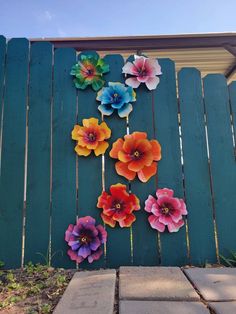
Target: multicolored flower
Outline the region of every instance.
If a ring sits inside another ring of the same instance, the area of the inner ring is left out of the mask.
[[[174,192],[170,189],[165,188],[163,189],[158,189],[156,192],[157,199],[150,195],[145,202],[145,211],[151,213],[148,219],[150,224],[152,228],[157,230],[160,232],[164,232],[167,225],[167,227],[169,232],[177,232],[184,224],[183,215],[187,215],[186,205],[183,200],[178,198],[174,197]]]
[[[118,111],[118,115],[122,118],[127,117],[132,110],[133,108],[130,102],[132,102],[136,101],[136,94],[132,88],[131,87],[127,87],[123,84],[118,82],[109,82],[108,85],[110,87],[105,87],[100,90],[97,95],[97,100],[101,102],[101,105],[98,106],[98,108],[103,115],[105,115],[109,116],[116,110]]]
[[[77,219],[76,225],[70,224],[67,229],[65,233],[65,240],[71,248],[67,252],[71,259],[72,260],[78,262],[76,263],[80,263],[87,258],[90,264],[94,261],[99,259],[103,253],[101,246],[106,242],[107,238],[107,233],[102,225],[95,226],[95,219],[89,216],[88,216]]]
[[[136,88],[142,83],[145,83],[148,89],[152,90],[156,88],[160,80],[157,76],[162,74],[160,65],[159,64],[157,60],[152,58],[147,58],[143,56],[136,56],[135,54],[133,63],[131,62],[127,62],[122,69],[122,73],[128,74],[134,76],[126,79],[125,83],[129,86]]]
[[[148,140],[146,132],[135,132],[131,134],[124,136],[124,140],[120,138],[114,143],[110,152],[110,157],[114,158],[119,160],[115,165],[116,170],[119,175],[123,176],[129,180],[134,180],[137,174],[139,179],[143,182],[147,182],[152,176],[156,174],[157,170],[157,163],[161,158],[161,147],[157,140]]]
[[[103,74],[109,72],[109,65],[105,63],[104,59],[101,59],[98,54],[89,55],[85,55],[81,54],[79,62],[73,66],[70,74],[74,77],[74,81],[76,88],[81,89],[85,89],[88,85],[92,85],[92,88],[96,91],[97,91],[102,88],[105,82],[102,77],[103,77]]]
[[[111,135],[111,130],[104,121],[99,126],[98,119],[94,118],[88,119],[82,119],[83,126],[75,125],[72,131],[72,139],[77,141],[77,146],[76,144],[75,150],[78,155],[86,156],[90,155],[91,151],[93,150],[96,156],[104,154],[109,145],[104,139],[109,139]]]
[[[117,221],[121,227],[130,227],[136,219],[135,214],[134,216],[133,211],[136,211],[140,209],[140,204],[138,199],[135,194],[129,194],[126,190],[126,185],[125,185],[119,183],[110,187],[110,194],[104,191],[101,194],[98,199],[97,208],[103,208],[103,213],[102,211],[101,216],[104,222],[112,227],[115,227]]]

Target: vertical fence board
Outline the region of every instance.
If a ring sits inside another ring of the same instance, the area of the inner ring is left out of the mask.
[[[214,238],[213,211],[211,193],[206,140],[204,116],[204,107],[202,93],[201,74],[196,68],[186,68],[179,71],[178,79],[180,106],[181,121],[183,148],[184,164],[185,190],[186,201],[188,213],[188,225],[190,245],[190,249],[191,263],[195,265],[203,265],[207,262],[212,263],[216,262],[216,248]],[[201,232],[199,232],[199,222],[201,222]]]
[[[235,205],[236,203],[236,195],[235,191],[236,183],[236,165],[234,156],[232,134],[230,119],[230,113],[228,89],[225,77],[219,74],[214,74],[208,75],[204,78],[204,90],[209,144],[212,177],[213,183],[214,199],[219,245],[219,253],[227,257],[229,254],[229,250],[235,250],[235,246],[236,228],[235,229],[236,215]]]
[[[42,254],[46,257],[49,247],[50,206],[50,166],[51,134],[51,108],[52,86],[52,44],[45,42],[36,43],[31,46],[30,74],[29,91],[28,137],[28,159],[26,216],[26,229],[25,233],[26,237],[25,252],[25,262],[45,262],[38,253]]]
[[[236,81],[234,81],[229,85],[230,101],[231,105],[232,119],[234,135],[234,139],[236,142]],[[236,146],[234,152],[236,158]]]
[[[74,144],[71,139],[71,129],[76,121],[76,91],[70,73],[72,65],[76,63],[76,50],[69,48],[56,49],[54,56],[54,77],[53,94],[54,98],[52,116],[52,205],[51,242],[52,254],[56,254],[52,261],[53,266],[71,268],[75,267],[75,265],[66,254],[68,247],[64,239],[64,233],[70,223],[74,224],[76,216],[76,156],[74,152]]]
[[[120,228],[118,223],[115,228],[111,228],[107,224],[106,229],[108,233],[107,252],[107,266],[117,268],[121,265],[131,265],[131,256],[130,233],[130,228]],[[110,72],[107,74],[106,79],[107,83],[110,82],[123,82],[124,78],[122,74],[122,69],[124,62],[123,57],[119,55],[109,55],[105,57],[106,62],[110,65]],[[113,142],[115,142],[119,137],[123,137],[126,133],[126,119],[120,119],[116,111],[110,116],[105,118],[106,122],[112,131],[112,135],[109,141],[110,145],[108,150],[110,151]],[[116,172],[115,167],[115,160],[111,159],[107,153],[105,157],[105,179],[106,189],[108,193],[110,185],[118,183],[126,184],[127,186],[128,182],[124,177],[119,176]]]
[[[155,107],[154,111],[156,132],[156,136],[162,147],[162,159],[159,163],[158,178],[158,187],[161,188],[167,187],[173,189],[176,197],[183,198],[183,186],[182,179],[181,158],[178,125],[178,112],[176,92],[175,66],[173,61],[169,59],[159,59],[163,74],[160,78],[160,83],[158,87],[154,92],[155,102]],[[176,233],[170,233],[166,232],[161,235],[161,260],[163,265],[182,265],[186,263],[187,258],[186,232],[184,226]]]
[[[3,102],[4,84],[5,66],[6,48],[6,38],[2,36],[0,36],[0,130],[1,128],[1,118]]]
[[[92,152],[90,156],[87,157],[81,156],[78,157],[78,180],[79,184],[78,193],[78,198],[79,206],[78,213],[79,217],[85,216],[89,215],[96,219],[96,224],[102,224],[102,220],[100,217],[100,213],[96,206],[98,197],[102,191],[102,156],[97,156]],[[101,122],[101,117],[100,113],[97,108],[98,104],[96,100],[97,92],[93,91],[90,85],[84,90],[78,90],[78,121],[79,125],[82,125],[82,120],[87,119],[93,117],[99,119],[99,125]],[[80,266],[81,268],[92,269],[97,268],[104,267],[105,263],[104,256],[101,256],[100,260],[94,262],[90,265],[87,261],[83,261]],[[83,54],[93,54],[96,52],[83,52]],[[107,75],[104,75],[105,80]]]
[[[27,84],[28,70],[29,41],[25,39],[13,39],[8,42],[6,65],[6,87],[4,99],[3,139],[2,144],[1,172],[0,187],[0,236],[1,240],[0,251],[0,260],[4,261],[7,268],[15,268],[21,266],[22,234],[22,216],[24,196],[24,167],[25,145],[26,123]]]
[[[133,225],[133,257],[134,265],[157,265],[159,261],[159,255],[157,245],[157,232],[150,227],[148,220],[148,214],[144,210],[146,198],[147,200],[148,195],[155,191],[156,183],[154,175],[146,183],[142,183],[138,178],[131,182],[131,187],[132,193],[135,193],[140,200],[141,210],[135,213],[137,219]],[[149,140],[154,139],[153,111],[152,106],[152,92],[148,90],[144,84],[141,84],[137,90],[135,90],[137,94],[137,100],[134,104],[134,111],[130,115],[129,121],[130,129],[130,133],[137,131],[146,132]]]

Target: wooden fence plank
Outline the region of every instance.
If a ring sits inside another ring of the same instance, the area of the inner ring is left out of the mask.
[[[176,197],[184,198],[183,189],[181,159],[178,126],[178,111],[176,93],[175,66],[173,61],[169,59],[159,59],[163,74],[160,78],[160,83],[158,87],[154,92],[155,104],[154,112],[156,131],[156,136],[162,147],[162,159],[159,163],[158,180],[158,187],[161,188],[167,187],[173,189]],[[161,260],[163,265],[184,265],[187,261],[187,255],[186,234],[185,227],[183,227],[176,233],[166,233],[161,234]]]
[[[145,201],[150,193],[151,194],[156,190],[156,181],[154,175],[147,183],[143,183],[136,178],[135,180],[131,182],[131,187],[132,193],[135,193],[140,200],[141,210],[135,213],[137,219],[133,226],[133,259],[134,265],[157,265],[159,262],[159,256],[157,242],[157,232],[150,227],[148,220],[148,214],[144,211]],[[137,90],[135,90],[137,94],[137,100],[134,105],[134,111],[130,115],[129,123],[130,127],[130,133],[137,131],[146,132],[149,140],[154,139],[153,111],[152,104],[152,92],[148,90],[144,84],[141,84]]]
[[[3,102],[4,84],[5,67],[6,49],[6,38],[2,36],[0,36],[0,129],[1,127],[1,118]]]
[[[214,198],[219,245],[219,253],[225,256],[230,255],[228,250],[235,250],[235,244],[236,230],[235,226],[236,216],[235,206],[236,202],[236,195],[235,191],[236,181],[236,166],[233,147],[232,133],[230,119],[230,113],[228,89],[225,77],[219,74],[214,74],[208,75],[204,78],[204,90],[209,144],[211,167],[211,171],[213,184]]]
[[[108,233],[107,254],[107,267],[113,268],[117,268],[122,265],[131,265],[131,253],[130,232],[130,228],[120,228],[118,224],[115,228],[111,228],[107,224],[106,229]],[[105,58],[106,62],[110,65],[110,72],[106,75],[107,82],[123,82],[124,78],[122,74],[122,69],[124,62],[123,57],[119,55],[107,55]],[[112,135],[110,141],[110,146],[108,150],[110,151],[113,142],[115,142],[119,137],[123,137],[126,133],[126,119],[120,119],[116,111],[110,116],[105,118],[106,122],[112,131]],[[116,161],[110,158],[108,152],[105,156],[105,179],[106,189],[108,193],[110,185],[118,183],[127,184],[129,183],[125,178],[120,176],[116,173],[115,166]]]
[[[28,137],[28,164],[27,183],[26,228],[25,235],[26,239],[25,244],[25,262],[44,262],[42,258],[37,252],[46,256],[49,248],[50,209],[50,161],[51,139],[51,109],[52,87],[52,44],[45,42],[36,43],[31,46],[30,74],[29,91]]]
[[[15,268],[21,266],[22,246],[22,218],[24,195],[24,169],[26,122],[27,87],[28,69],[29,41],[25,39],[11,39],[8,43],[6,66],[6,86],[4,100],[3,134],[2,149],[1,167],[0,190],[0,236],[1,240],[0,251],[0,260],[4,261],[7,268]]]
[[[201,74],[196,68],[183,68],[178,75],[178,80],[181,120],[184,166],[185,190],[186,203],[188,212],[188,225],[190,245],[190,249],[191,263],[195,265],[204,265],[206,262],[211,263],[216,263],[216,249],[214,237],[213,211],[212,202],[208,162],[206,138],[205,132],[204,111],[204,107],[202,95],[202,91]],[[201,232],[199,232],[199,223],[201,223]]]
[[[230,101],[231,105],[232,119],[234,135],[234,141],[236,141],[236,81],[234,81],[229,85]],[[236,146],[234,152],[236,158]]]
[[[76,91],[70,73],[72,66],[76,61],[76,50],[69,48],[64,48],[55,50],[54,59],[54,76],[53,95],[54,99],[53,103],[52,120],[52,217],[51,226],[52,226],[51,242],[52,254],[56,254],[52,261],[52,265],[58,267],[73,268],[76,264],[70,260],[66,253],[68,249],[68,247],[64,239],[64,233],[70,223],[74,224],[76,217],[76,156],[74,152],[74,144],[71,138],[71,129],[76,122]],[[63,251],[63,255],[59,254]]]
[[[100,217],[100,213],[96,206],[98,197],[101,193],[102,189],[102,155],[96,157],[93,152],[87,157],[79,156],[78,161],[78,180],[79,184],[78,193],[78,198],[79,206],[78,213],[79,217],[87,216],[87,215],[91,216],[96,219],[96,224],[102,224],[102,220]],[[92,90],[91,86],[87,86],[86,90],[78,90],[78,121],[79,125],[82,125],[82,120],[87,119],[93,117],[99,119],[99,123],[101,123],[101,117],[100,113],[97,108],[98,104],[96,98],[97,93]],[[97,268],[104,267],[105,263],[104,256],[100,258],[101,259],[90,264],[86,261],[83,261],[80,265],[81,268],[92,269]],[[91,55],[96,52],[86,51],[82,53]],[[104,77],[106,80],[106,75]]]

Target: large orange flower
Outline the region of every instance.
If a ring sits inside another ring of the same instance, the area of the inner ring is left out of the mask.
[[[110,130],[105,122],[102,122],[99,126],[98,119],[94,118],[88,119],[83,119],[83,126],[75,125],[72,131],[72,139],[77,141],[77,146],[76,144],[75,150],[78,155],[86,156],[90,155],[91,151],[93,150],[96,156],[104,154],[109,145],[105,140],[106,139],[110,138],[111,134],[111,130]]]
[[[102,211],[101,216],[104,222],[112,227],[115,227],[117,221],[121,227],[130,227],[136,218],[132,212],[140,209],[139,199],[133,194],[129,194],[126,190],[126,186],[119,183],[115,185],[110,186],[110,194],[103,191],[101,195],[99,196],[97,206],[99,208],[103,208],[103,213]]]
[[[157,168],[157,163],[161,158],[161,147],[158,141],[154,140],[148,140],[146,132],[135,132],[130,135],[125,135],[124,140],[120,138],[114,143],[112,148],[110,152],[110,157],[120,160],[114,165],[118,174],[125,177],[129,180],[133,180],[137,174],[139,179],[143,182],[147,182],[152,176],[156,174]]]

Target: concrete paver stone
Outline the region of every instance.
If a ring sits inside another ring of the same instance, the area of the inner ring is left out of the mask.
[[[199,291],[203,298],[207,301],[232,301],[236,300],[236,268],[191,268],[183,270],[191,281],[196,287]]]
[[[210,314],[209,310],[200,302],[185,302],[177,301],[179,302],[169,301],[135,301],[132,300],[128,301],[120,301],[120,309],[119,313],[122,314],[172,314],[176,313],[181,314]]]
[[[83,271],[75,273],[59,303],[58,304],[53,314],[73,314],[77,313],[84,314],[112,314],[114,308],[115,294],[116,272],[115,270],[101,270],[97,271]]]
[[[180,268],[176,267],[120,267],[119,288],[119,295],[121,300],[160,300],[162,301],[169,300],[178,301],[176,300],[187,301],[195,301],[200,299],[200,298],[190,283],[182,272]]]
[[[212,308],[215,312],[217,314],[232,314],[236,313],[236,302],[214,302],[209,304],[211,309]]]

